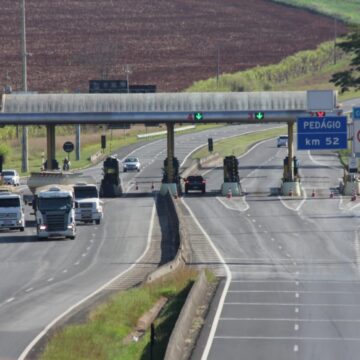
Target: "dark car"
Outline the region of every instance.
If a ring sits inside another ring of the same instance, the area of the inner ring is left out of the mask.
[[[185,180],[185,193],[188,193],[189,190],[199,190],[203,193],[205,193],[206,189],[206,182],[204,178],[200,175],[196,175],[192,176],[189,176],[183,180]]]

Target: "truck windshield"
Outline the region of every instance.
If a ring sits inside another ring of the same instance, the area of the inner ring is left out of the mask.
[[[20,205],[20,199],[18,198],[0,198],[0,207],[19,207]]]
[[[70,210],[72,206],[72,198],[70,197],[59,197],[55,198],[39,198],[38,201],[39,210]]]
[[[94,198],[98,198],[98,192],[96,187],[74,187],[75,197],[77,199]]]

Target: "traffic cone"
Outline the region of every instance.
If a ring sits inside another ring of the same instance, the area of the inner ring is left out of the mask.
[[[315,189],[313,189],[312,194],[312,195],[310,196],[315,197]]]
[[[232,198],[232,193],[231,189],[229,189],[227,194],[227,198],[230,198],[228,199]]]

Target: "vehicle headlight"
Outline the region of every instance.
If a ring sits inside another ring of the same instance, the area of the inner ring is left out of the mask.
[[[47,226],[44,224],[40,224],[39,227],[40,230],[46,230]]]
[[[66,227],[69,229],[73,229],[73,225],[71,224]]]

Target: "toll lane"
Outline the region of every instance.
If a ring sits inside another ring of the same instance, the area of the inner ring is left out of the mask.
[[[274,189],[279,188],[282,175],[282,161],[286,154],[286,149],[277,149],[274,140],[263,142],[239,160],[240,178],[246,194],[242,199],[219,199],[215,196],[203,197],[188,196],[184,199],[221,254],[231,272],[232,280],[224,302],[215,333],[211,343],[208,359],[297,359],[357,359],[360,346],[360,293],[358,228],[360,224],[357,207],[338,195],[330,198],[330,191],[338,186],[342,171],[337,158],[332,154],[301,152],[296,154],[300,161],[300,171],[304,185],[304,197],[297,199],[286,196],[279,196]],[[222,175],[220,168],[207,174],[209,191]],[[247,203],[247,207],[235,206],[237,202]]]

